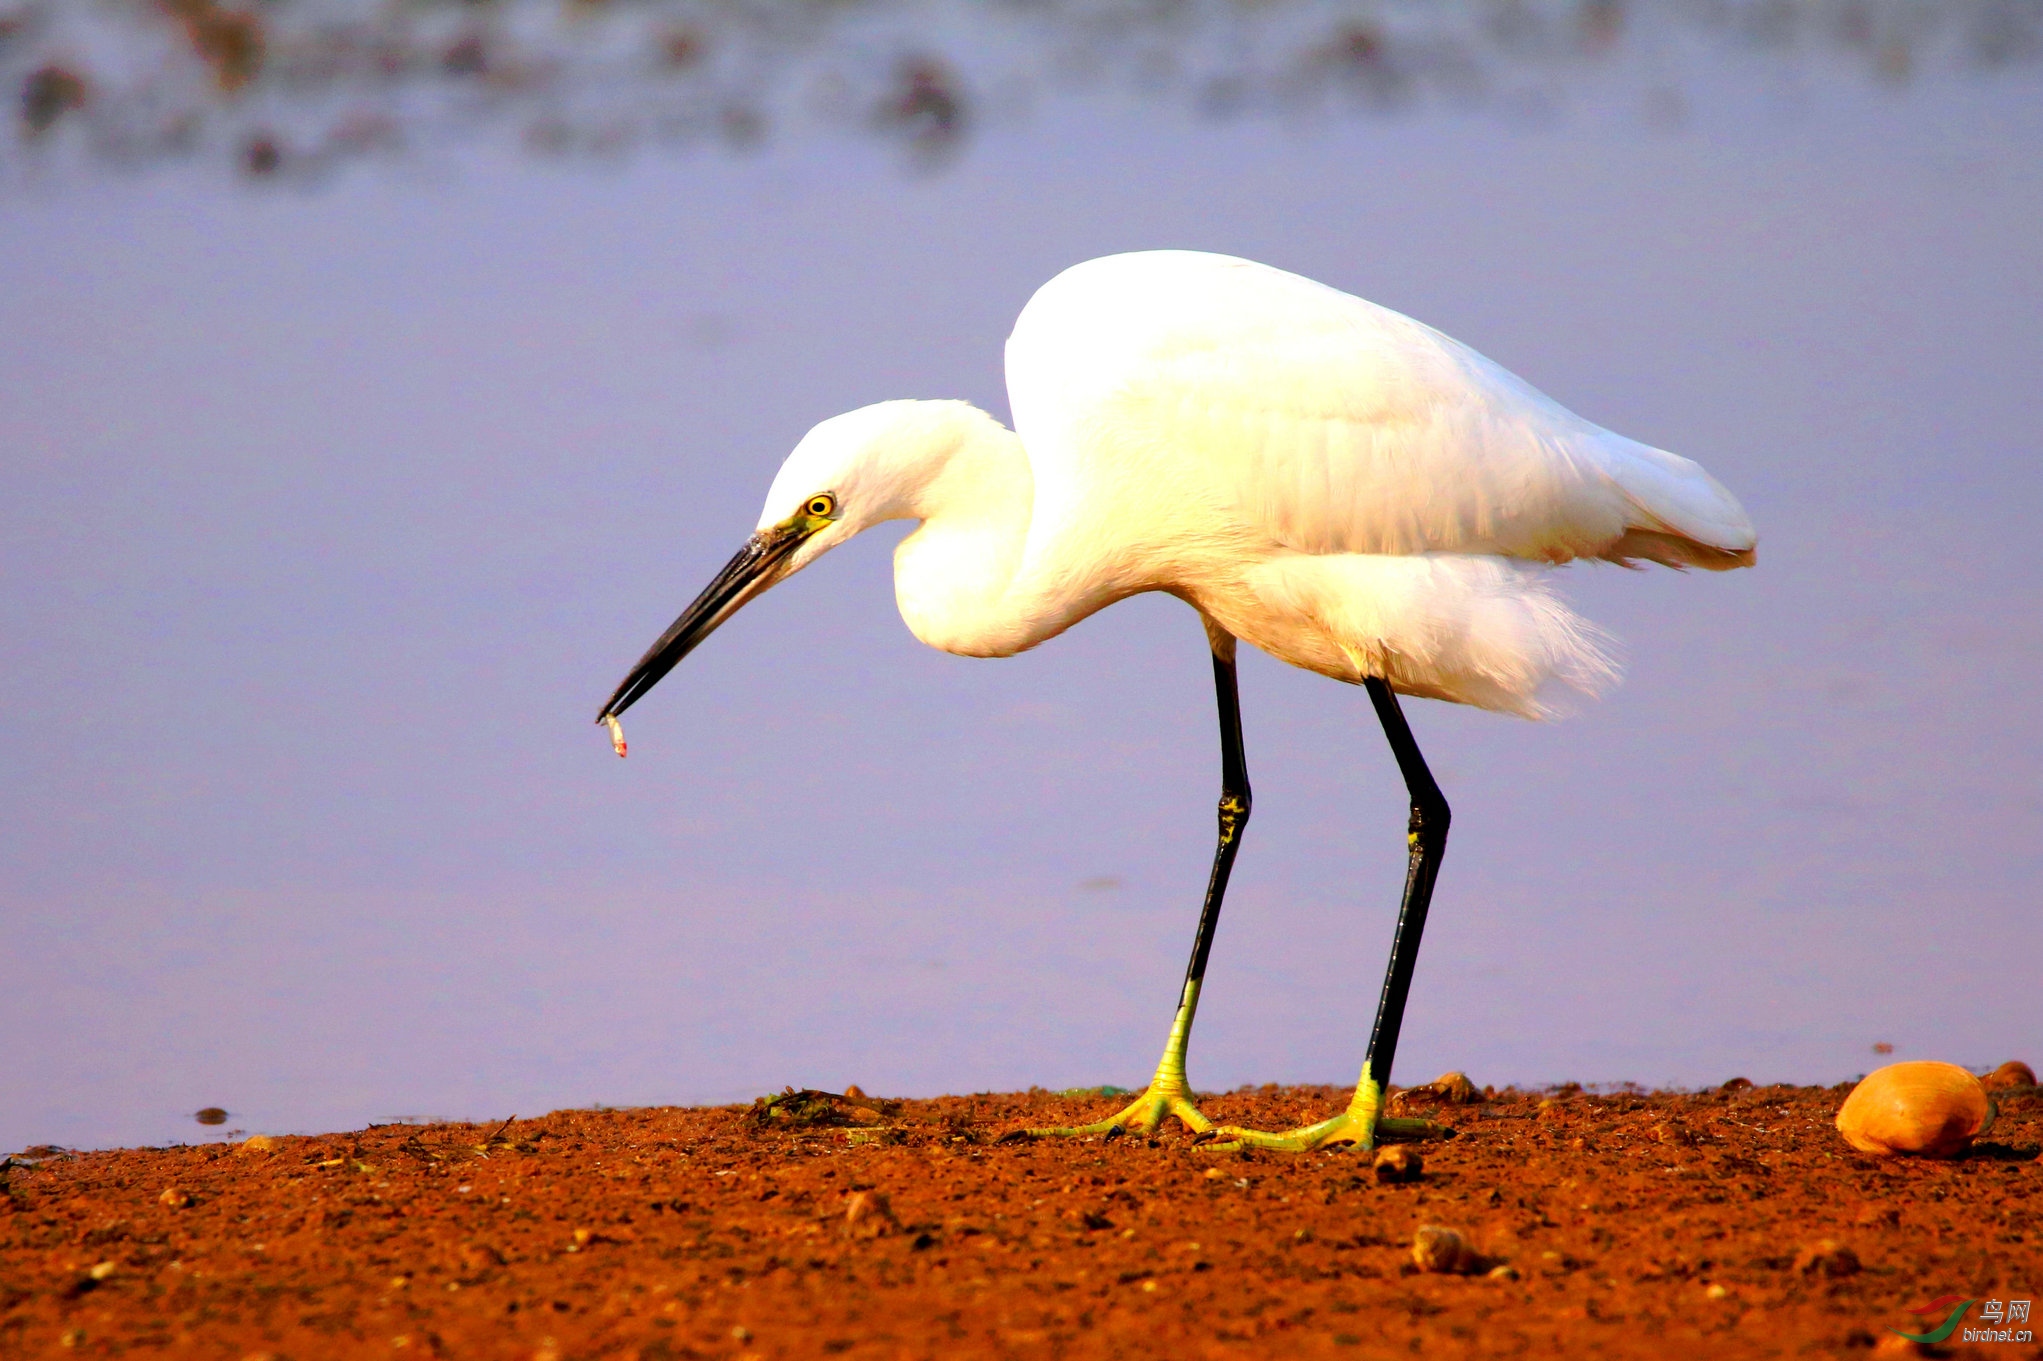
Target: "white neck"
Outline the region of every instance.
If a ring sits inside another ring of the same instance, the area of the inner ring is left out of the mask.
[[[1104,534],[1084,514],[1049,517],[1059,528],[1056,543],[1041,542],[1036,512],[1048,488],[1016,434],[965,401],[902,401],[882,402],[831,418],[812,429],[784,463],[761,513],[760,531],[781,523],[813,497],[828,492],[843,506],[843,517],[796,549],[789,570],[797,570],[867,528],[894,519],[921,521],[896,551],[896,590],[901,613],[915,635],[930,646],[967,656],[1005,656],[1030,648],[1120,597],[1154,584],[1132,562],[1119,536]],[[1061,496],[1084,507],[1087,495],[1066,476]]]
[[[905,622],[922,642],[942,650],[970,656],[1006,656],[1025,649],[1062,628],[1066,620],[1047,627],[1033,604],[1014,590],[1027,548],[1034,498],[1034,482],[1028,458],[1018,437],[989,415],[963,402],[913,403],[916,430],[900,432],[926,461],[892,518],[918,518],[922,523],[897,548],[895,558],[896,599]]]

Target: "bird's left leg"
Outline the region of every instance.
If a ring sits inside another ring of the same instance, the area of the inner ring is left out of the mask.
[[[1107,1119],[1083,1126],[1030,1130],[1031,1136],[1094,1135],[1120,1131],[1150,1134],[1173,1115],[1194,1133],[1205,1133],[1213,1124],[1194,1107],[1185,1067],[1188,1043],[1217,922],[1240,837],[1250,814],[1251,794],[1246,772],[1241,730],[1234,639],[1209,621],[1222,747],[1222,790],[1218,807],[1218,841],[1190,960],[1163,1055],[1147,1090],[1133,1102]]]
[[[1382,1116],[1382,1107],[1432,892],[1447,837],[1451,811],[1428,768],[1388,683],[1371,677],[1365,683],[1408,790],[1410,805],[1408,828],[1408,871],[1391,953],[1360,1081],[1346,1110],[1320,1123],[1276,1134],[1231,1127],[1215,1128],[1209,1148],[1248,1147],[1299,1152],[1337,1144],[1353,1144],[1366,1151],[1383,1142],[1423,1138],[1440,1132],[1431,1122]]]

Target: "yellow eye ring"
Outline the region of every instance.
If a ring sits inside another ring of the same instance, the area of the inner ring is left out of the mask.
[[[812,517],[823,518],[834,518],[837,508],[836,498],[830,493],[822,493],[811,497],[804,506],[805,512]]]

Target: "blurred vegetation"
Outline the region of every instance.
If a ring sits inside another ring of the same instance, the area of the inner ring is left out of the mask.
[[[2043,0],[1140,0],[225,0],[0,0],[0,84],[14,93],[13,136],[0,137],[0,182],[46,165],[135,166],[206,157],[258,179],[315,177],[345,163],[483,137],[513,138],[537,156],[617,157],[644,148],[714,145],[742,151],[792,131],[842,130],[897,143],[914,165],[939,166],[986,123],[1023,118],[1047,99],[1104,90],[1174,104],[1205,115],[1384,113],[1433,106],[1537,117],[1563,112],[1581,89],[1614,90],[1640,119],[1673,125],[1687,118],[1699,76],[1728,54],[1774,64],[1792,76],[1820,67],[1879,84],[1904,85],[1930,72],[1982,73],[2034,64],[2043,53]]]

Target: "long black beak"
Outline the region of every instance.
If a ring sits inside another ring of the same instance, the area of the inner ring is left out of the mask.
[[[778,526],[756,532],[628,673],[595,719],[600,725],[623,713],[744,603],[779,579],[782,562],[814,529]]]

